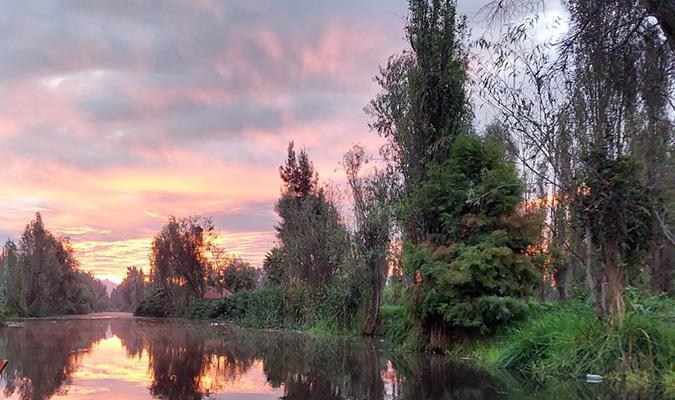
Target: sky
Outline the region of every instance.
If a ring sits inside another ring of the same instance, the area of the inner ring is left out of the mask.
[[[49,230],[70,237],[83,270],[119,282],[130,264],[148,269],[151,240],[170,216],[204,215],[213,217],[225,248],[257,266],[275,242],[275,203],[280,193],[279,165],[284,162],[289,140],[308,151],[322,182],[342,180],[339,160],[352,144],[360,143],[375,153],[382,140],[368,129],[369,118],[362,109],[379,90],[372,79],[388,57],[406,48],[403,29],[407,12],[406,0],[242,0],[74,2],[70,1],[0,1],[0,236],[0,240],[17,237],[38,210]],[[473,32],[485,30],[476,14],[482,1],[459,0],[459,12],[467,15]]]

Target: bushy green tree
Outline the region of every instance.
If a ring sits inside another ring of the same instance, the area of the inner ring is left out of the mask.
[[[241,257],[225,254],[225,257],[220,257],[217,263],[211,269],[209,283],[213,286],[220,289],[226,289],[233,293],[243,290],[252,290],[256,288],[258,279],[258,270],[247,262],[241,259]]]
[[[215,237],[215,232],[212,220],[208,218],[194,216],[186,218],[178,219],[171,217],[167,223],[155,237],[152,244],[151,265],[150,276],[153,284],[163,290],[172,303],[172,308],[177,309],[187,306],[192,300],[202,298],[207,282],[209,271],[207,252],[213,245]]]
[[[432,347],[442,347],[450,334],[461,336],[471,331],[485,332],[499,325],[511,321],[524,312],[524,304],[520,299],[532,294],[539,276],[528,253],[528,247],[536,241],[541,227],[538,219],[519,208],[522,198],[523,186],[512,163],[507,161],[502,150],[492,142],[473,136],[462,136],[457,138],[446,161],[441,164],[433,163],[428,167],[428,179],[411,194],[411,205],[422,213],[431,224],[428,228],[430,235],[423,244],[405,243],[404,267],[416,272],[418,284],[411,292],[412,313],[425,338]]]
[[[323,189],[318,187],[317,175],[304,149],[297,158],[292,141],[288,149],[288,157],[286,163],[280,169],[280,174],[284,184],[284,191],[275,208],[280,218],[277,230],[283,256],[283,278],[286,283],[297,282],[305,282],[316,288],[329,282],[339,269],[348,250],[348,235],[346,229],[336,206]],[[300,162],[295,162],[298,157]]]

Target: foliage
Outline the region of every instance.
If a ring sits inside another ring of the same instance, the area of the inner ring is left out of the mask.
[[[168,222],[154,238],[152,248],[150,277],[153,284],[162,289],[164,294],[171,303],[171,308],[178,309],[186,306],[191,300],[201,298],[205,290],[208,274],[207,250],[212,246],[212,241],[216,238],[212,219],[194,216],[186,218],[178,219],[170,217]]]
[[[39,211],[23,232],[18,246],[9,240],[5,244],[0,261],[0,277],[2,281],[0,287],[4,288],[3,301],[7,308],[8,313],[23,316],[40,316],[64,314],[82,314],[106,309],[108,305],[108,298],[105,286],[91,275],[78,270],[78,263],[68,238],[55,236],[45,228]]]
[[[484,333],[500,325],[519,318],[525,313],[523,303],[519,298],[531,296],[539,278],[528,252],[528,247],[538,238],[539,224],[537,216],[525,214],[517,208],[522,198],[522,185],[512,164],[506,161],[501,151],[493,142],[470,136],[458,137],[453,147],[450,158],[442,164],[429,166],[429,179],[413,192],[411,203],[415,209],[423,210],[425,220],[433,224],[427,229],[431,233],[427,242],[417,245],[406,243],[404,265],[410,271],[418,271],[419,283],[412,291],[413,317],[427,328],[432,341],[437,340],[442,343],[431,343],[432,347],[442,346],[446,330],[462,335],[464,331],[476,331]]]
[[[142,300],[134,312],[134,316],[140,316],[160,318],[168,317],[172,316],[175,310],[171,308],[173,304],[170,300],[170,296],[166,292],[166,291],[160,288],[156,288]]]
[[[600,150],[590,154],[587,161],[590,169],[578,178],[578,186],[575,204],[576,208],[580,210],[579,217],[582,226],[589,226],[594,242],[602,249],[605,257],[610,257],[609,251],[619,252],[614,256],[619,257],[618,262],[637,267],[636,263],[648,247],[652,237],[651,220],[651,203],[647,196],[647,191],[641,183],[639,175],[640,166],[636,159],[626,156],[610,161]]]
[[[283,275],[283,250],[279,247],[273,247],[269,252],[265,254],[265,258],[263,262],[263,268],[265,283],[273,285],[279,285],[282,283]]]
[[[394,306],[403,304],[404,298],[405,286],[401,283],[393,282],[386,285],[383,290],[382,299],[382,306]]]
[[[233,293],[243,290],[252,290],[257,286],[258,280],[258,270],[243,260],[239,257],[229,255],[225,253],[217,255],[216,260],[212,260],[208,279],[211,286],[221,289],[225,289]]]
[[[286,186],[287,192],[299,197],[304,197],[317,192],[318,184],[318,176],[305,150],[301,150],[298,157],[294,149],[294,142],[290,141],[288,148],[288,157],[286,163],[280,167],[280,175]]]
[[[405,211],[400,217],[404,230],[404,236],[416,243],[426,237],[425,225],[426,221],[417,214],[418,209],[409,206],[406,198],[415,187],[426,180],[426,168],[432,162],[440,163],[447,158],[454,138],[469,131],[471,111],[466,92],[467,72],[467,54],[463,42],[466,33],[465,20],[456,16],[455,1],[449,0],[436,1],[422,0],[411,0],[409,4],[410,18],[406,30],[411,49],[398,56],[391,57],[375,79],[382,90],[370,103],[366,110],[374,119],[369,126],[388,141],[382,152],[390,163],[393,170],[403,178],[401,191],[403,196],[400,206]]]
[[[298,281],[308,282],[313,288],[317,288],[329,282],[338,271],[349,248],[347,232],[336,206],[323,189],[317,187],[317,175],[304,149],[300,153],[300,163],[296,162],[296,154],[291,141],[288,150],[288,158],[285,165],[280,167],[280,174],[284,184],[284,192],[275,207],[280,219],[277,229],[282,255],[283,280],[287,283]]]
[[[283,305],[280,288],[276,286],[270,286],[253,291],[243,290],[229,297],[217,300],[202,300],[195,303],[188,311],[188,316],[206,319],[221,319],[235,322],[243,326],[263,328],[282,328]]]
[[[608,323],[623,315],[623,287],[626,276],[626,267],[638,269],[641,258],[649,248],[653,232],[651,218],[651,203],[646,189],[641,183],[639,175],[639,165],[634,158],[625,156],[610,160],[603,152],[595,151],[586,158],[587,169],[578,179],[578,187],[573,203],[578,216],[579,225],[586,228],[587,239],[600,249],[600,255],[603,264],[599,271],[590,270],[595,283],[593,297],[597,315]]]
[[[675,337],[672,322],[664,322],[664,317],[659,311],[651,312],[628,311],[623,325],[606,327],[595,316],[591,308],[579,302],[571,301],[566,304],[548,306],[531,317],[529,321],[507,333],[502,352],[497,362],[499,366],[530,371],[542,377],[560,374],[570,374],[574,376],[583,376],[588,373],[598,374],[618,378],[642,376],[652,383],[658,383],[673,366],[672,362],[675,351]]]
[[[310,283],[314,287],[318,287],[329,282],[335,275],[341,266],[348,251],[348,235],[335,204],[328,198],[323,190],[319,190],[316,194],[311,194],[304,197],[298,197],[292,194],[284,194],[275,207],[281,220],[277,228],[279,238],[282,245],[284,281],[302,280]]]
[[[369,335],[377,334],[381,327],[380,307],[383,288],[385,284],[389,268],[389,254],[390,244],[393,228],[393,189],[392,181],[386,172],[376,170],[370,175],[363,175],[364,165],[369,162],[363,147],[356,145],[343,156],[343,165],[346,171],[348,183],[352,194],[355,228],[352,234],[352,244],[354,251],[356,269],[354,279],[359,281],[365,302],[365,320],[363,333]]]
[[[139,306],[145,295],[145,275],[142,270],[135,267],[128,267],[126,276],[118,286],[114,288],[111,294],[111,301],[115,308],[122,311],[134,311]]]

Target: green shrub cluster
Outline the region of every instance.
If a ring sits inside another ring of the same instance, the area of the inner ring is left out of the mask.
[[[200,300],[192,303],[180,316],[187,318],[224,320],[248,327],[264,328],[316,330],[337,333],[351,330],[358,316],[360,304],[354,288],[342,285],[331,285],[314,292],[308,285],[299,284],[284,290],[280,286],[272,285],[252,291],[242,290],[229,297],[217,300]],[[144,312],[151,308],[147,301],[142,304]]]
[[[589,305],[576,301],[560,304],[539,306],[528,321],[508,331],[499,345],[502,349],[496,361],[497,366],[516,369],[529,372],[540,378],[563,374],[579,377],[589,374],[599,374],[642,385],[646,383],[664,383],[672,375],[673,367],[675,331],[672,322],[672,308],[666,309],[671,300],[659,300],[642,296],[643,303],[633,303],[622,324],[610,325],[603,324],[595,315]]]
[[[167,293],[160,289],[156,289],[141,301],[139,305],[134,312],[134,316],[140,316],[160,318],[172,316],[173,312],[170,306],[171,302],[169,301]]]
[[[445,336],[462,337],[476,333],[484,334],[521,318],[526,310],[525,299],[532,295],[540,280],[540,275],[527,249],[537,241],[542,216],[535,212],[522,212],[519,208],[523,193],[523,184],[513,164],[506,160],[502,149],[489,141],[470,135],[458,137],[451,147],[451,157],[441,164],[429,164],[428,179],[414,190],[410,203],[416,210],[423,210],[425,221],[434,221],[425,242],[418,244],[404,242],[404,265],[410,275],[420,276],[421,280],[409,297],[412,305],[411,316],[419,325],[429,327],[429,347],[438,349],[446,347]]]

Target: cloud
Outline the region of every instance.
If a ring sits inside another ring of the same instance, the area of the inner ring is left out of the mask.
[[[151,240],[169,215],[211,215],[222,232],[224,245],[258,266],[274,241],[274,203],[279,195],[278,165],[283,162],[288,140],[308,149],[322,180],[340,180],[343,174],[337,167],[343,152],[357,141],[375,152],[382,140],[368,130],[363,107],[378,90],[372,79],[379,65],[405,47],[403,28],[407,8],[405,0],[324,0],[264,0],[202,1],[163,0],[72,3],[64,0],[18,1],[0,1],[0,142],[0,239],[17,236],[38,209],[50,229],[71,236],[83,268],[109,279],[123,275],[127,265],[147,266]]]

